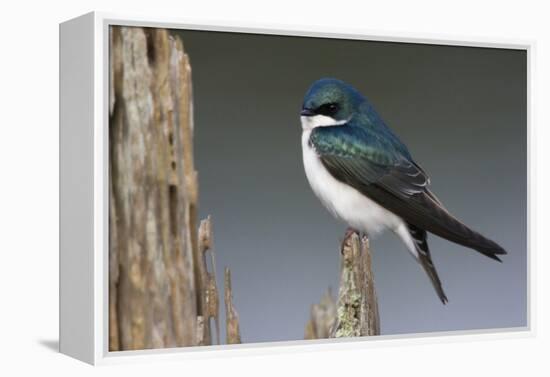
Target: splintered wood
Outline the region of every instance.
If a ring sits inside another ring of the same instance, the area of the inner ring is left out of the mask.
[[[206,255],[209,251],[213,263],[211,221],[205,220],[197,232],[198,183],[193,158],[193,136],[191,68],[181,40],[163,29],[128,27],[110,27],[109,172],[109,351],[213,344],[209,321],[215,321],[219,343],[219,301],[214,272],[208,272]]]
[[[372,270],[372,263],[368,240],[365,236],[361,239],[357,233],[353,232],[347,235],[342,245],[340,283],[337,302],[335,303],[330,291],[323,297],[320,304],[313,305],[311,311],[311,318],[306,326],[305,339],[314,339],[379,335],[380,331],[378,307]]]
[[[201,256],[199,265],[199,269],[201,284],[204,288],[202,292],[203,296],[201,300],[203,307],[202,311],[204,320],[208,322],[213,318],[216,328],[216,343],[220,345],[219,310],[219,297],[216,282],[216,272],[215,255],[213,249],[213,237],[211,220],[210,216],[206,219],[201,221],[199,228],[198,248]],[[206,254],[210,250],[212,273],[208,271],[207,267]],[[212,336],[205,331],[205,339],[200,339],[198,344],[209,344],[203,342],[207,339]]]
[[[234,344],[241,343],[241,341],[238,315],[233,305],[232,298],[231,273],[229,269],[225,267],[225,276],[224,280],[225,292],[224,296],[225,300],[226,316],[226,344]]]
[[[321,299],[320,303],[312,305],[310,319],[306,326],[305,335],[305,339],[320,339],[329,338],[336,319],[336,303],[333,297],[330,287]]]

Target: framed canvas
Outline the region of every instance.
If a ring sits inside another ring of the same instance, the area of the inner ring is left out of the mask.
[[[465,40],[343,30],[323,30],[275,25],[200,24],[195,22],[91,13],[60,24],[60,352],[93,364],[153,358],[203,357],[228,353],[290,352],[327,347],[342,348],[445,339],[523,336],[531,332],[529,225],[529,88],[532,42]]]

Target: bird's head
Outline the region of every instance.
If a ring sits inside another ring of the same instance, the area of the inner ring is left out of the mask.
[[[317,81],[310,87],[305,96],[301,112],[300,113],[303,130],[312,129],[316,127],[342,125],[351,119],[356,112],[360,111],[360,107],[364,100],[361,94],[351,86],[344,82],[336,79],[329,78],[325,78]]]

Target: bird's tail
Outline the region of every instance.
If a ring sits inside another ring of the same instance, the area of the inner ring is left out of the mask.
[[[426,224],[423,224],[422,228],[436,235],[466,247],[471,248],[492,259],[502,262],[498,255],[508,254],[501,246],[468,227],[449,213],[435,197],[430,198],[435,201],[439,205],[437,209],[437,221],[430,222]]]
[[[498,255],[504,255],[508,253],[499,245],[495,242],[470,229],[470,228],[465,227],[462,234],[457,235],[453,234],[444,237],[456,243],[464,246],[469,247],[490,258],[497,261],[502,262]],[[440,235],[435,233],[433,234]]]
[[[447,304],[448,300],[443,288],[435,267],[433,263],[427,241],[427,232],[411,224],[407,224],[409,233],[413,240],[416,253],[416,258],[427,274],[438,296],[443,304]]]

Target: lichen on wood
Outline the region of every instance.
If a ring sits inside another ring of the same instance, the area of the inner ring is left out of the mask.
[[[359,236],[356,232],[349,232],[342,243],[340,278],[338,296],[336,303],[329,291],[323,298],[320,304],[312,306],[310,319],[306,326],[305,339],[312,339],[368,336],[380,334],[379,313],[372,269],[372,261],[368,238]]]
[[[350,337],[376,335],[380,334],[378,308],[372,269],[372,263],[368,238],[359,236],[356,232],[351,232],[345,239],[342,245],[342,255],[340,283],[337,305],[337,314],[334,328],[331,337]]]

